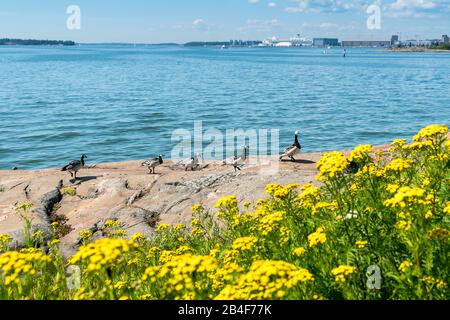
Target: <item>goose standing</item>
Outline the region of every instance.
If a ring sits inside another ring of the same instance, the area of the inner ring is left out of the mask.
[[[163,156],[161,153],[159,156],[150,160],[145,161],[140,165],[146,167],[149,169],[150,173],[155,174],[155,168],[158,166],[163,164]]]
[[[294,156],[299,153],[302,148],[302,147],[299,142],[298,137],[299,133],[297,130],[295,133],[295,141],[293,145],[287,148],[284,152],[280,157],[280,161],[285,157],[289,157],[291,160],[295,162],[295,160]]]
[[[190,169],[193,171],[199,166],[199,163],[200,153],[196,153],[194,157],[190,158],[190,159],[183,163],[185,167],[185,171],[189,171],[187,170]]]
[[[243,147],[241,156],[235,156],[231,164],[234,168],[235,172],[239,170],[240,171],[243,166],[244,166],[247,159],[248,159],[249,151],[250,147],[247,145]]]
[[[85,166],[85,161],[83,160],[87,159],[87,155],[83,154],[80,160],[74,160],[72,161],[67,165],[60,170],[63,171],[68,171],[71,175],[71,177],[75,180],[77,179],[76,175],[79,170]]]

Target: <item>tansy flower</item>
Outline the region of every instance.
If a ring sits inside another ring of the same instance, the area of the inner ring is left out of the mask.
[[[411,160],[407,160],[400,158],[399,158],[392,160],[385,168],[386,172],[395,172],[397,173],[405,170],[411,168],[412,164],[412,162]]]
[[[369,241],[357,241],[356,243],[356,247],[359,249],[363,249],[367,246],[368,242]]]
[[[156,232],[160,233],[169,229],[170,227],[170,225],[168,224],[162,223],[164,224],[159,224],[156,229]]]
[[[235,196],[229,195],[230,196],[226,196],[217,201],[215,205],[215,208],[230,207],[237,207],[237,199]]]
[[[332,274],[335,276],[335,280],[338,282],[345,282],[348,276],[356,272],[356,268],[351,266],[346,265],[342,265],[332,270]]]
[[[298,257],[299,257],[306,253],[307,250],[303,247],[298,247],[300,248],[296,248],[293,252],[294,255]]]
[[[370,145],[360,145],[353,150],[348,160],[351,161],[356,161],[361,160],[368,156],[368,155],[372,150],[372,146]]]
[[[317,162],[317,168],[319,172],[317,179],[321,181],[327,180],[329,178],[333,178],[336,174],[344,172],[348,168],[349,162],[342,152],[331,152],[326,154]]]
[[[413,266],[413,265],[410,261],[406,260],[402,262],[399,267],[399,271],[403,273],[407,271],[409,268]]]
[[[251,236],[249,237],[242,237],[235,240],[234,241],[232,245],[232,249],[241,251],[245,251],[252,250],[255,246],[258,241],[259,240],[255,237]]]
[[[443,211],[445,213],[450,215],[450,202],[447,202],[446,206]]]
[[[203,207],[199,204],[195,204],[191,207],[191,211],[194,212],[198,212],[203,211]]]
[[[428,126],[420,130],[418,134],[414,136],[414,141],[418,142],[423,140],[427,140],[436,138],[438,136],[445,136],[448,132],[448,127],[444,125],[433,124],[433,125]]]
[[[310,247],[314,247],[318,244],[322,244],[326,242],[327,238],[326,239],[326,234],[324,233],[324,229],[321,227],[317,229],[316,232],[309,235],[308,238],[309,243]]]

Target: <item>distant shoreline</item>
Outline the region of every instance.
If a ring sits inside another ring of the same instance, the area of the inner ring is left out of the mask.
[[[384,52],[388,53],[393,52],[401,52],[420,53],[426,52],[441,53],[450,53],[450,50],[442,49],[438,49],[420,48],[396,48],[392,49],[374,50],[372,50],[368,51],[371,52]]]
[[[18,39],[2,38],[4,39],[0,39],[0,46],[6,46],[23,45],[36,46],[40,45],[57,46],[74,46],[77,44],[73,41],[61,40],[46,40],[24,39]]]

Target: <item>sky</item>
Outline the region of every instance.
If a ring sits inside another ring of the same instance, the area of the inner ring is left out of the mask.
[[[191,41],[227,41],[232,39],[257,40],[274,37],[285,40],[299,33],[302,37],[335,37],[341,40],[388,40],[392,34],[399,34],[403,40],[418,38],[423,39],[435,39],[450,33],[450,0],[260,0],[70,0],[0,0],[0,37],[69,40],[84,43],[99,42],[161,43],[172,42],[183,43]],[[73,15],[75,11],[66,11],[72,5],[79,7],[79,15]],[[367,20],[380,22],[376,28],[367,26]],[[372,19],[377,12],[375,8],[379,8],[379,20]],[[68,20],[72,23],[69,29],[67,25]]]

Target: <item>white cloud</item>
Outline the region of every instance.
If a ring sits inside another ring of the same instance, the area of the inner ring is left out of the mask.
[[[274,2],[269,2],[268,5],[268,7],[273,8],[277,6],[278,5]]]
[[[337,24],[331,23],[322,23],[318,26],[322,29],[326,29],[337,28],[338,26]]]
[[[257,4],[261,1],[259,0],[249,0],[247,1],[251,4]]]
[[[192,24],[197,27],[202,25],[203,23],[204,25],[204,20],[200,18],[199,18],[195,20],[194,20]]]
[[[294,6],[290,6],[285,9],[286,12],[292,13],[315,12],[344,12],[357,9],[362,7],[368,2],[365,0],[355,0],[351,1],[345,0],[288,0],[291,2],[297,4]]]
[[[432,1],[428,0],[397,0],[392,4],[389,6],[394,10],[402,10],[410,8],[427,9],[432,9],[436,7],[436,3]]]

